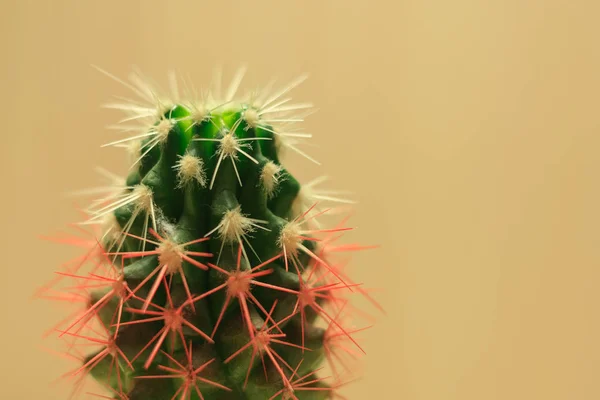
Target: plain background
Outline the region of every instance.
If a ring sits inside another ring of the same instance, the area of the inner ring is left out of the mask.
[[[228,77],[244,61],[249,65],[248,84],[262,85],[275,75],[285,80],[307,71],[311,78],[293,93],[298,101],[313,101],[320,110],[306,121],[306,130],[316,134],[309,152],[324,163],[321,168],[291,154],[285,164],[304,182],[323,174],[332,176],[332,188],[351,190],[359,201],[353,222],[358,228],[351,238],[367,244],[380,243],[380,250],[356,255],[352,265],[354,278],[380,290],[378,297],[389,313],[361,337],[368,354],[363,360],[363,378],[343,392],[351,399],[464,400],[499,399],[590,400],[600,398],[598,379],[600,360],[599,224],[600,66],[598,2],[546,0],[363,1],[99,1],[3,1],[0,14],[1,46],[1,229],[2,256],[0,397],[15,399],[65,399],[66,386],[47,386],[71,364],[42,351],[41,333],[64,315],[55,305],[28,299],[35,288],[50,279],[55,266],[69,258],[64,247],[39,241],[37,235],[53,233],[77,218],[63,192],[98,184],[96,164],[124,174],[126,163],[122,150],[99,148],[115,135],[104,128],[121,115],[99,107],[112,96],[130,93],[89,67],[94,63],[124,78],[133,64],[161,83],[171,67],[191,76],[198,87],[208,83],[213,66],[222,62]]]

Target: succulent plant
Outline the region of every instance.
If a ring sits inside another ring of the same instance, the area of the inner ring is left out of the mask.
[[[336,256],[371,247],[337,242],[350,229],[343,205],[350,202],[335,192],[316,189],[322,178],[302,186],[281,163],[282,153],[288,149],[316,162],[297,146],[311,136],[294,127],[313,111],[310,104],[291,102],[288,93],[305,79],[304,75],[275,91],[272,83],[263,90],[236,96],[245,69],[240,69],[225,92],[216,83],[210,92],[196,93],[187,83],[181,97],[173,74],[171,94],[167,95],[136,70],[126,82],[99,68],[99,70],[131,90],[137,99],[123,98],[106,106],[126,112],[126,117],[116,126],[124,136],[104,146],[126,147],[132,157],[130,171],[122,178],[102,170],[110,184],[84,193],[97,195],[82,211],[82,220],[70,226],[86,236],[70,235],[49,238],[83,248],[84,254],[63,265],[51,282],[36,293],[41,297],[74,305],[76,312],[50,330],[67,348],[66,353],[79,364],[62,378],[74,380],[73,395],[79,395],[88,375],[107,389],[96,397],[137,400],[198,399],[326,399],[336,397],[336,391],[353,372],[346,359],[364,353],[354,334],[365,328],[353,326],[352,296],[363,296],[379,307],[364,288],[352,280],[345,271],[347,260]],[[329,364],[330,378],[321,375],[322,364]],[[341,219],[332,224],[323,221],[337,216]]]

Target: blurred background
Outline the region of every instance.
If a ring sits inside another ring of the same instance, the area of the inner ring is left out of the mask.
[[[342,391],[349,399],[466,400],[497,399],[599,399],[600,329],[599,180],[600,111],[599,3],[591,1],[528,0],[384,1],[110,1],[22,1],[2,1],[0,20],[2,59],[0,65],[3,120],[1,124],[2,224],[2,352],[0,397],[9,399],[66,399],[69,387],[50,384],[73,364],[42,350],[41,334],[65,314],[56,305],[30,299],[33,290],[50,279],[55,268],[70,257],[66,248],[38,240],[38,235],[51,234],[80,219],[63,193],[99,184],[96,165],[124,174],[128,164],[122,150],[99,147],[117,136],[104,128],[122,115],[99,107],[114,95],[129,95],[128,91],[89,66],[94,63],[122,78],[135,66],[162,84],[170,68],[190,77],[198,88],[209,83],[214,66],[222,63],[227,80],[243,62],[250,68],[243,88],[264,85],[272,76],[287,80],[307,71],[311,78],[292,93],[296,101],[313,101],[320,111],[308,118],[305,128],[315,135],[309,153],[323,163],[320,168],[290,153],[285,164],[303,183],[326,173],[334,189],[351,190],[358,201],[351,240],[382,245],[378,250],[357,254],[351,265],[353,277],[372,289],[389,314],[360,336],[366,350],[361,379]]]

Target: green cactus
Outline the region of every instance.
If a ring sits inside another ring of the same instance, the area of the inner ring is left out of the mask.
[[[83,306],[80,313],[55,329],[57,335],[68,343],[70,354],[97,343],[99,350],[81,357],[81,364],[66,376],[75,380],[88,374],[105,387],[113,398],[136,400],[197,399],[330,399],[342,382],[339,366],[331,365],[333,380],[316,376],[324,360],[333,363],[342,356],[334,351],[335,339],[346,339],[353,348],[342,347],[352,354],[364,352],[353,336],[356,331],[342,322],[347,314],[348,295],[368,295],[365,289],[351,281],[333,255],[337,252],[360,250],[362,246],[334,244],[340,235],[349,229],[345,220],[332,227],[325,227],[321,220],[328,210],[321,208],[320,201],[347,202],[332,195],[300,184],[281,163],[281,153],[286,147],[306,156],[295,144],[308,135],[287,127],[302,120],[310,104],[291,104],[287,94],[305,78],[299,78],[277,92],[235,97],[243,72],[238,73],[224,97],[218,87],[207,95],[179,97],[177,89],[169,100],[138,74],[132,76],[131,84],[120,80],[138,96],[140,100],[108,105],[129,113],[119,127],[128,135],[107,145],[129,148],[134,159],[126,179],[118,179],[86,209],[85,225],[94,228],[85,256],[67,265],[40,294]],[[67,289],[58,289],[59,281],[68,283]],[[65,239],[75,245],[76,239]]]

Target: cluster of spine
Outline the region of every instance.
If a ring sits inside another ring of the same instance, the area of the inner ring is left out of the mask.
[[[235,97],[243,73],[238,73],[223,97],[218,85],[210,92],[181,99],[175,85],[169,99],[137,73],[126,83],[106,73],[131,89],[138,98],[109,105],[128,113],[118,126],[127,136],[107,145],[128,148],[133,163],[125,179],[110,175],[113,182],[84,209],[84,221],[71,226],[89,237],[65,236],[52,239],[82,247],[86,253],[65,264],[37,295],[76,305],[76,311],[50,331],[68,347],[65,353],[79,364],[62,377],[75,381],[73,395],[80,395],[87,375],[103,385],[107,392],[93,397],[136,400],[198,399],[331,399],[350,375],[347,360],[364,352],[354,337],[362,328],[353,326],[351,295],[369,296],[365,289],[350,279],[344,270],[347,261],[333,256],[367,248],[359,245],[336,243],[348,229],[346,217],[330,226],[322,222],[330,210],[320,203],[347,202],[329,192],[319,192],[311,185],[301,186],[280,162],[281,151],[289,148],[311,159],[295,145],[310,136],[293,128],[311,109],[310,104],[292,104],[286,94],[303,80],[299,78],[281,89]],[[321,376],[321,365],[329,363],[330,376]]]

